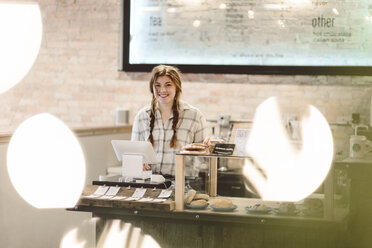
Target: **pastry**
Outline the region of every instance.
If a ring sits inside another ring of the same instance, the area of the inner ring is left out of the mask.
[[[194,200],[197,200],[202,199],[208,201],[209,199],[209,195],[200,193],[197,193],[194,198]]]
[[[190,189],[185,196],[184,202],[187,204],[190,204],[192,200],[193,200],[196,193],[196,191],[192,189]]]
[[[193,200],[190,204],[190,205],[195,206],[203,206],[207,204],[207,201],[205,200]]]
[[[269,208],[264,204],[256,204],[250,208],[252,209],[250,210],[261,211],[267,211]]]
[[[194,143],[186,145],[181,149],[184,150],[204,150],[208,147],[207,146],[201,143]]]
[[[311,198],[307,198],[309,199],[305,199],[304,203],[305,209],[307,214],[312,215],[319,215],[323,214],[323,203],[321,199]]]
[[[205,155],[208,154],[207,146],[201,143],[194,143],[186,145],[181,149],[180,153],[183,154],[201,155]]]
[[[230,200],[224,199],[217,199],[213,202],[213,206],[217,207],[218,208],[233,208],[234,206],[234,205]]]
[[[296,207],[294,203],[292,202],[283,202],[281,203],[280,203],[278,211],[281,213],[294,213],[296,211]]]
[[[181,154],[185,154],[196,155],[207,155],[208,153],[208,151],[204,150],[200,151],[196,150],[184,150],[180,151]]]
[[[213,138],[208,141],[209,152],[212,153],[216,144],[220,143],[224,143],[226,142],[222,139]]]

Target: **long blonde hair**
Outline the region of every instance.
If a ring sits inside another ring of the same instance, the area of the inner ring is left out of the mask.
[[[173,120],[172,124],[173,134],[172,139],[171,137],[170,147],[175,148],[177,147],[177,136],[176,132],[177,126],[179,119],[179,99],[182,92],[182,84],[180,76],[180,72],[179,69],[173,66],[159,65],[153,68],[151,78],[149,84],[149,88],[152,95],[151,107],[150,122],[150,135],[148,139],[154,145],[154,141],[152,132],[154,128],[155,120],[156,105],[157,103],[154,92],[153,87],[158,77],[163,76],[168,76],[175,85],[176,89],[176,93],[174,99],[172,107],[173,113]]]

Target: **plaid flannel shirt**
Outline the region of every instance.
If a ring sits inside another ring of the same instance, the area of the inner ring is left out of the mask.
[[[205,140],[206,120],[202,113],[196,108],[184,102],[180,101],[179,119],[176,132],[177,136],[177,148],[170,148],[170,143],[173,133],[172,125],[173,117],[172,115],[163,125],[161,115],[158,109],[156,111],[154,128],[152,133],[154,140],[154,148],[157,159],[161,164],[151,165],[153,172],[171,175],[175,175],[175,155],[184,145],[192,143],[201,143]],[[150,134],[150,124],[151,104],[138,112],[133,123],[132,134],[131,141],[147,141]]]

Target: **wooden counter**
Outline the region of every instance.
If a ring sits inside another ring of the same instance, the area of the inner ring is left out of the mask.
[[[129,223],[133,226],[141,228],[142,233],[150,235],[158,242],[161,247],[257,247],[281,247],[290,248],[313,247],[337,247],[346,248],[346,222],[347,212],[340,211],[334,215],[339,217],[331,221],[321,217],[307,217],[300,211],[297,215],[291,216],[278,215],[274,212],[267,214],[253,214],[246,211],[245,207],[264,202],[259,199],[230,197],[222,197],[232,201],[237,207],[233,212],[218,212],[209,207],[204,210],[197,210],[185,209],[181,211],[172,210],[175,203],[169,199],[163,204],[117,201],[90,199],[82,198],[77,206],[68,210],[91,212],[93,217],[99,217],[96,228],[98,238],[106,224],[115,219],[120,219],[125,223]],[[93,193],[98,186],[87,186],[83,192],[83,196]],[[119,195],[131,196],[133,189],[119,191]],[[278,207],[279,202],[265,202],[269,207]],[[149,190],[154,198],[160,192]],[[212,203],[218,197],[212,198],[208,201]]]
[[[100,217],[96,227],[98,239],[107,222],[114,219],[120,219],[124,223],[129,223],[133,226],[140,228],[142,233],[152,236],[161,247],[226,247],[230,248],[237,247],[260,247],[264,248],[281,247],[285,248],[320,247],[329,248],[334,247],[346,248],[346,226],[344,221],[330,221],[323,218],[307,217],[301,214],[294,216],[281,216],[274,213],[260,215],[247,213],[245,209],[246,204],[253,204],[257,199],[229,198],[239,207],[232,212],[216,212],[209,207],[205,210],[162,211],[133,208],[112,208],[96,206],[77,206],[74,211],[92,212],[93,217]]]

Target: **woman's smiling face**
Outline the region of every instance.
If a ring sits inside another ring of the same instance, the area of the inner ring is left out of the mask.
[[[166,76],[162,76],[158,77],[153,86],[153,90],[155,97],[157,100],[159,104],[172,105],[176,94],[176,87],[174,83],[172,81],[170,77]]]

